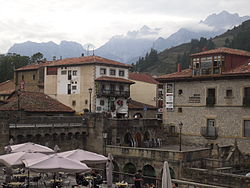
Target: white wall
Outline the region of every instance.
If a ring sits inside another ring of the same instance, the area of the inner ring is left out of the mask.
[[[103,76],[117,77],[121,78],[128,79],[128,69],[124,68],[113,67],[107,66],[96,66],[96,78]],[[100,74],[100,70],[101,68],[105,68],[106,70],[106,75],[102,75]],[[116,71],[116,75],[110,75],[110,69],[115,69]],[[119,76],[119,70],[124,70],[124,74],[125,72],[124,76]]]

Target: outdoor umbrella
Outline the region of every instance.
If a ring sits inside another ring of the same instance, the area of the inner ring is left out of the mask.
[[[87,172],[91,170],[87,165],[82,163],[78,161],[73,160],[60,156],[56,154],[51,154],[53,155],[47,155],[43,157],[36,159],[23,160],[23,162],[25,165],[25,167],[31,170],[38,172],[61,172],[76,173]]]
[[[108,156],[108,160],[106,164],[106,170],[107,184],[108,187],[112,187],[113,177],[112,172],[113,174],[113,162],[112,164],[113,157],[111,153],[109,153]]]
[[[167,160],[166,162],[165,160],[163,169],[162,182],[162,188],[172,188],[172,183],[170,173],[169,166]]]
[[[83,162],[87,164],[95,164],[104,163],[108,161],[108,158],[102,155],[95,153],[87,151],[81,149],[77,149],[75,150],[74,150],[58,153],[58,155],[71,159]]]
[[[48,153],[54,153],[54,151],[52,149],[48,148],[48,147],[33,143],[29,142],[26,143],[14,145],[9,146],[11,147],[11,151],[12,153],[19,152],[31,152]],[[8,148],[6,147],[5,147],[6,149]]]
[[[8,167],[16,166],[24,164],[22,162],[22,160],[27,159],[31,159],[40,158],[44,156],[45,156],[45,154],[39,153],[22,152],[16,152],[18,153],[13,153],[2,155],[0,157],[0,163],[1,163]]]

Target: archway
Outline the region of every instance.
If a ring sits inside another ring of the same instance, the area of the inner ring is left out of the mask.
[[[129,183],[133,183],[133,174],[137,173],[136,172],[136,166],[132,163],[129,163],[125,164],[125,165],[123,169],[123,172],[128,174],[123,176],[125,177],[123,178],[124,180],[125,181]]]
[[[144,176],[145,176],[144,181],[144,183],[152,184],[150,183],[156,184],[156,178],[155,180],[156,176],[156,173],[154,168],[150,165],[145,165],[142,170],[143,177]]]
[[[124,138],[124,142],[126,146],[133,147],[134,147],[135,143],[134,145],[134,141],[132,135],[130,133],[126,133]]]
[[[141,142],[142,138],[141,140],[141,135],[138,131],[135,135],[136,145],[139,147],[143,146],[142,145],[142,140]]]
[[[113,175],[114,173],[113,178],[113,182],[119,182],[120,180],[119,175],[120,177],[119,171],[119,167],[117,163],[113,160],[112,163],[113,161],[113,171],[114,171]]]
[[[133,118],[137,119],[142,118],[143,118],[142,114],[140,113],[135,113],[133,116]]]

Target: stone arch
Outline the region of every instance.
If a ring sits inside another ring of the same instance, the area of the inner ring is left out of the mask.
[[[35,140],[36,142],[40,142],[41,140],[41,136],[42,138],[41,134],[36,134],[35,136]]]
[[[133,138],[131,134],[131,132],[130,134],[129,132],[125,134],[124,139],[124,144],[127,146],[134,147],[135,145]]]
[[[65,133],[61,133],[60,135],[60,139],[62,142],[65,138]]]
[[[81,133],[77,132],[74,134],[74,137],[77,141],[80,137],[80,134]]]
[[[142,170],[142,173],[144,177],[145,175],[144,179],[144,183],[148,183],[149,184],[153,183],[156,184],[156,178],[155,180],[156,176],[156,172],[153,166],[152,166],[148,164],[144,166]]]
[[[141,147],[142,145],[142,137],[140,132],[137,132],[135,135],[136,146]]]
[[[175,179],[176,178],[176,174],[173,168],[169,166],[170,175],[172,179]],[[161,171],[161,173],[160,177],[162,177],[163,172],[163,168]]]
[[[22,135],[17,135],[17,143],[23,143],[24,141],[24,136]]]
[[[26,141],[28,142],[32,142],[33,140],[33,135],[32,134],[28,134],[27,136],[26,134]]]
[[[57,133],[53,133],[52,136],[53,141],[56,141],[58,138],[58,134]]]
[[[129,174],[135,174],[136,172],[136,167],[133,163],[129,162],[130,163],[126,163],[123,168],[123,172]],[[131,175],[124,175],[124,178],[123,178],[126,182],[131,183],[133,183],[133,176]]]
[[[134,114],[133,117],[133,118],[140,119],[138,118],[143,118],[143,115],[140,113],[138,112]]]
[[[113,162],[113,171],[115,172],[119,172],[120,170],[119,171],[119,167],[117,163],[117,161],[116,163],[113,159],[112,164]],[[113,180],[115,182],[119,182],[120,181],[119,174],[120,173],[114,173]]]
[[[73,133],[69,132],[67,135],[67,140],[71,140],[73,136]]]

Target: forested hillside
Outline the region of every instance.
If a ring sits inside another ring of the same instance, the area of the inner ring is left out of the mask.
[[[177,67],[177,64],[181,64],[183,68],[188,68],[190,61],[189,55],[193,53],[201,52],[202,51],[211,49],[225,46],[226,47],[234,48],[243,50],[250,51],[250,20],[243,22],[239,27],[235,27],[231,30],[229,30],[225,33],[212,39],[199,38],[199,40],[195,39],[191,40],[191,42],[180,45],[166,50],[162,52],[157,54],[157,52],[152,49],[150,53],[149,53],[144,57],[139,59],[132,70],[140,72],[146,72],[155,75],[159,75],[168,73],[175,72]]]

